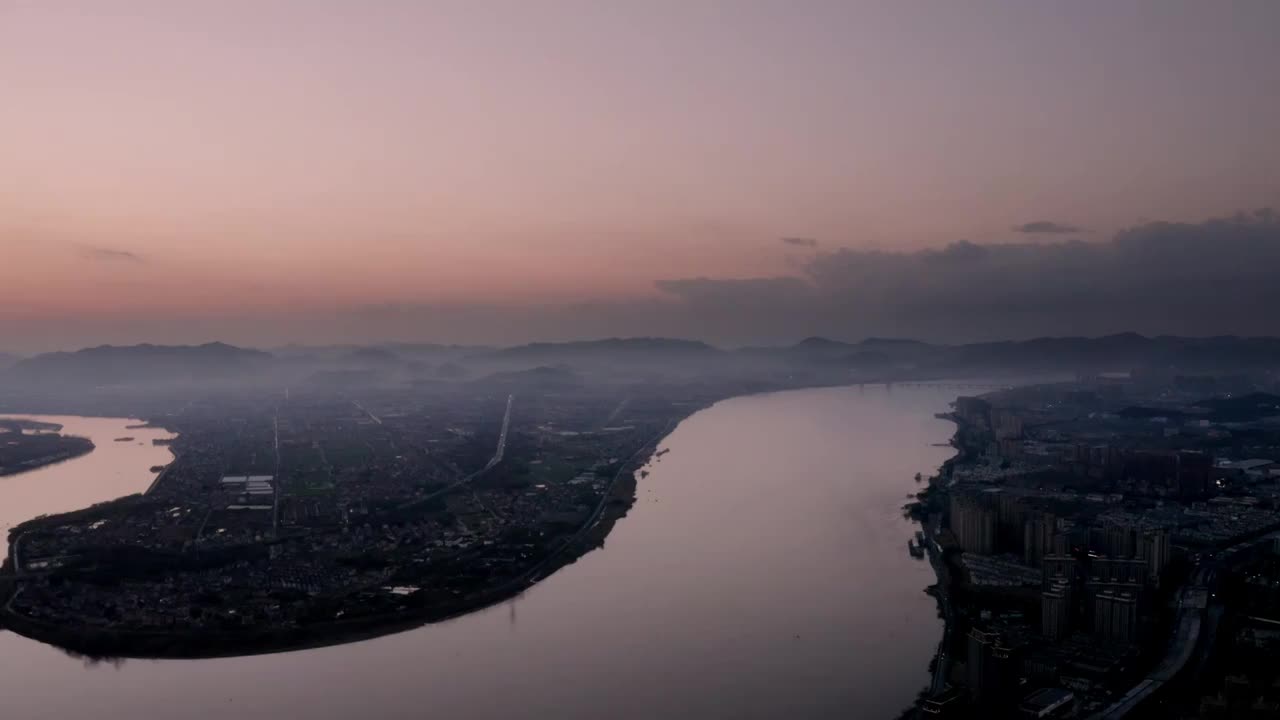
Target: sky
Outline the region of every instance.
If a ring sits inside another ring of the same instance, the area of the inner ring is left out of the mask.
[[[401,340],[500,344],[617,335],[679,335],[730,344],[791,341],[812,333],[850,339],[875,334],[950,341],[1107,332],[1280,334],[1280,320],[1257,311],[1279,269],[1280,223],[1264,208],[1280,208],[1280,93],[1275,92],[1280,2],[858,2],[851,0],[386,1],[268,0],[0,0],[0,351],[31,352],[103,343],[228,341],[254,345]]]

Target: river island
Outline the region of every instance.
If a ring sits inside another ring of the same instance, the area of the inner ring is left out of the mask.
[[[30,471],[51,464],[61,462],[89,453],[94,449],[94,444],[86,438],[60,435],[61,426],[24,420],[0,420],[0,476]]]

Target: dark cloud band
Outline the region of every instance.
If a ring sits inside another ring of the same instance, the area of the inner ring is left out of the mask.
[[[1012,227],[1014,231],[1027,234],[1079,234],[1087,231],[1077,226],[1067,224],[1041,220],[1026,223]]]

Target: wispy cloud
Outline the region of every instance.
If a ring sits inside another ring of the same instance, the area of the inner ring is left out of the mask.
[[[1088,232],[1083,228],[1069,224],[1044,220],[1025,223],[1013,227],[1013,231],[1030,234],[1067,234]]]
[[[139,263],[145,262],[144,257],[131,251],[98,246],[80,245],[78,249],[80,255],[87,259],[106,262],[116,262]]]
[[[819,245],[818,239],[806,237],[782,237],[779,242],[787,245],[806,248],[815,248]]]

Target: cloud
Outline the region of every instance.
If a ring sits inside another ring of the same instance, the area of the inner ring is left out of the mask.
[[[81,245],[77,248],[81,256],[87,259],[108,262],[118,262],[141,263],[145,261],[142,255],[129,251],[98,246]]]
[[[937,263],[962,263],[978,261],[988,256],[988,251],[985,247],[966,240],[961,240],[950,244],[937,251],[927,251],[921,255],[924,262]]]
[[[873,335],[909,336],[946,341],[1014,338],[1047,335],[1098,335],[1131,330],[1153,334],[1211,335],[1215,334],[1280,335],[1280,316],[1265,309],[1280,306],[1280,217],[1271,210],[1193,223],[1152,222],[1127,229],[1105,242],[987,243],[960,241],[939,249],[905,252],[866,251],[846,248],[819,252],[806,261],[797,277],[724,280],[697,279],[664,281],[657,287],[678,301],[685,324],[696,322],[710,332],[733,327],[733,314],[750,314],[752,328],[762,336],[777,337],[822,334],[850,339]]]
[[[1015,226],[1012,229],[1016,232],[1028,234],[1076,234],[1086,232],[1088,230],[1073,225],[1042,220],[1030,222]]]
[[[0,338],[26,338],[8,349],[43,349],[106,342],[202,342],[214,339],[266,346],[297,342],[365,342],[391,339],[496,344],[618,336],[671,336],[703,339],[726,345],[792,342],[812,334],[851,340],[872,336],[909,337],[948,343],[1054,335],[1097,336],[1133,330],[1144,334],[1280,336],[1280,282],[1280,214],[1264,210],[1194,223],[1149,221],[1122,231],[1110,239],[1091,242],[1061,237],[1016,243],[968,240],[933,249],[900,252],[843,248],[816,249],[797,260],[794,273],[750,278],[674,277],[656,282],[655,297],[605,300],[570,305],[492,304],[377,306],[339,310],[295,308],[202,318],[177,314],[100,316],[58,319],[0,311]]]
[[[806,248],[816,248],[819,244],[818,240],[814,238],[802,237],[782,237],[779,242],[787,245]]]
[[[695,278],[657,281],[656,285],[662,291],[692,303],[707,305],[718,304],[729,304],[739,308],[745,303],[755,306],[793,301],[810,293],[813,289],[804,279],[795,277],[750,278],[744,279],[712,279],[703,277]]]

